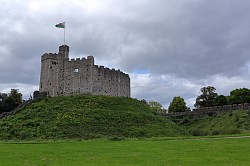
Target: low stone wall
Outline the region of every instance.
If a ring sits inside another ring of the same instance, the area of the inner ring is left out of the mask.
[[[221,112],[233,111],[244,110],[250,110],[250,103],[247,103],[243,104],[237,104],[221,106],[209,107],[194,109],[191,111],[182,112],[170,113],[163,115],[168,117],[175,116],[181,116],[190,115],[207,114],[213,114]]]
[[[0,115],[0,120],[4,118],[5,117],[12,115],[13,115],[19,110],[23,108],[31,102],[33,100],[28,100],[24,102],[17,107],[12,111],[8,112],[4,112],[1,114]]]
[[[205,111],[223,111],[238,110],[246,110],[250,109],[250,103],[246,103],[244,104],[239,104],[227,105],[221,106],[209,107],[194,109],[192,110],[196,112]]]

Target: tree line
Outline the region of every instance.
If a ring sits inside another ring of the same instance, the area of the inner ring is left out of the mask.
[[[15,89],[11,89],[10,93],[1,93],[0,91],[0,114],[4,112],[9,112],[13,110],[23,102],[22,99],[22,94],[17,91],[19,90]]]
[[[196,102],[194,106],[197,108],[211,107],[218,106],[228,105],[239,104],[250,103],[250,89],[244,88],[235,89],[231,91],[229,96],[220,95],[214,91],[216,91],[216,88],[211,86],[207,86],[209,87],[205,87],[201,88],[201,95],[200,95],[196,98]]]
[[[194,106],[197,108],[201,108],[219,106],[228,105],[239,104],[250,103],[250,89],[244,88],[235,89],[231,91],[229,96],[226,96],[216,93],[216,88],[212,86],[208,86],[200,89],[200,93],[201,93],[196,99]],[[147,104],[151,107],[151,109],[157,113],[163,114],[167,112],[170,113],[179,112],[192,111],[186,105],[186,103],[183,98],[179,96],[175,96],[170,104],[168,108],[168,110],[164,109],[160,103],[158,102],[153,101],[149,101]]]

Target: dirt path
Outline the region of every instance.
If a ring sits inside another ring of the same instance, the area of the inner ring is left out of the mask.
[[[185,140],[201,140],[216,139],[237,139],[246,138],[250,138],[250,136],[227,136],[223,137],[209,137],[205,138],[207,137],[201,138],[192,138],[182,139]]]

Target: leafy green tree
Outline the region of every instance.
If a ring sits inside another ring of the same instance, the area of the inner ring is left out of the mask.
[[[144,104],[148,104],[146,100],[144,99],[141,100]]]
[[[4,109],[4,101],[8,96],[8,94],[4,93],[0,93],[0,113],[2,113]]]
[[[16,105],[18,105],[22,103],[22,94],[17,91],[19,90],[15,89],[11,89],[11,91],[9,95],[9,97],[13,98],[13,102],[14,101]]]
[[[200,108],[207,107],[211,107],[216,105],[216,99],[218,95],[219,94],[215,93],[216,89],[215,87],[209,86],[208,87],[204,87],[200,89],[200,90],[202,94],[196,98],[196,103],[194,105],[195,107]]]
[[[184,100],[184,99],[179,96],[175,96],[170,104],[169,109],[168,107],[168,111],[169,113],[178,112],[184,112],[190,110],[186,105],[185,101]]]
[[[149,101],[148,104],[152,110],[153,111],[156,113],[160,114],[164,114],[165,112],[164,108],[162,106],[159,102],[153,101]]]
[[[223,95],[220,95],[216,97],[215,100],[215,106],[220,106],[227,105],[227,97]]]
[[[228,103],[231,104],[237,104],[250,103],[250,89],[244,88],[239,88],[241,89],[236,89],[231,91],[230,94],[230,96],[228,98]]]
[[[22,94],[17,91],[19,90],[15,89],[11,89],[10,93],[9,94],[1,93],[0,98],[0,113],[5,112],[9,112],[13,110],[19,105],[22,103]]]

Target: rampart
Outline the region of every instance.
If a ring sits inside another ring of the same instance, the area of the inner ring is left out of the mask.
[[[172,113],[165,114],[165,116],[180,116],[191,115],[208,114],[213,114],[223,112],[233,111],[244,110],[250,110],[250,103],[247,103],[243,104],[239,104],[227,105],[221,106],[209,107],[194,109],[191,111],[180,112]]]
[[[64,45],[59,47],[59,53],[51,54],[53,53],[47,53],[41,56],[41,67],[40,84],[39,93],[47,94],[49,96],[73,95],[76,94],[85,94],[87,93],[96,95],[123,96],[130,97],[130,80],[129,75],[124,73],[119,70],[111,69],[100,66],[94,64],[94,56],[88,56],[87,58],[83,58],[69,59],[68,55],[69,49],[68,45]]]

